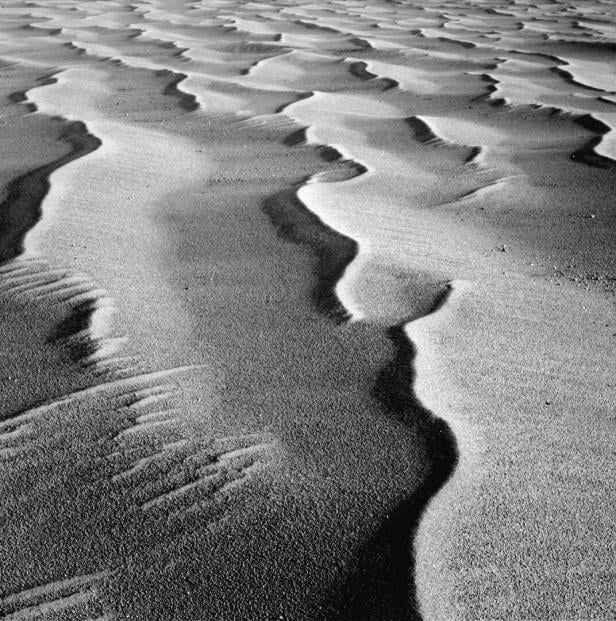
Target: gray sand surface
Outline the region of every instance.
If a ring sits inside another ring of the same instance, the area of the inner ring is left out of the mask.
[[[612,79],[616,16],[610,3],[392,2],[259,3],[154,1],[70,2],[9,0],[0,7],[0,344],[0,617],[11,620],[204,620],[611,619],[614,615],[614,354],[616,106]]]

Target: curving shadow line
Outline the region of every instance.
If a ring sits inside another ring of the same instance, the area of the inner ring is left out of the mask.
[[[188,77],[187,74],[174,72],[166,69],[155,71],[157,77],[167,78],[169,81],[163,92],[164,95],[175,97],[178,101],[178,105],[183,109],[189,112],[197,111],[200,107],[200,106],[195,95],[184,91],[180,90],[179,85]]]
[[[387,333],[394,346],[394,359],[379,373],[372,395],[384,406],[388,414],[420,431],[431,459],[430,469],[421,488],[402,501],[384,520],[378,532],[359,550],[343,584],[334,585],[331,594],[320,608],[328,621],[419,621],[421,617],[415,589],[415,566],[413,544],[421,517],[431,498],[438,492],[454,471],[459,458],[455,438],[445,421],[436,417],[419,402],[413,388],[415,377],[414,360],[417,351],[404,332],[405,322],[388,328]],[[342,324],[349,316],[335,294],[335,286],[357,254],[357,243],[327,226],[301,202],[293,188],[266,199],[263,208],[280,236],[292,242],[309,246],[316,255],[315,274],[316,282],[312,295],[317,309]],[[427,314],[435,311],[444,303],[449,291],[445,289]]]
[[[346,580],[333,595],[328,606],[332,612],[331,621],[420,621],[421,617],[415,584],[415,563],[413,545],[422,515],[429,502],[451,476],[457,466],[458,454],[455,437],[445,421],[435,416],[420,403],[413,390],[415,372],[413,363],[416,351],[414,345],[407,339],[403,325],[395,325],[387,331],[396,349],[395,357],[381,373],[373,390],[374,396],[384,404],[390,415],[419,429],[425,439],[427,451],[431,458],[430,470],[421,488],[401,502],[384,520],[379,530],[357,553],[355,566]],[[440,300],[433,310],[441,304]]]
[[[588,130],[600,135],[591,138],[580,148],[570,155],[571,159],[589,166],[605,169],[616,169],[616,163],[615,161],[596,152],[595,149],[601,142],[604,135],[613,130],[610,127],[600,120],[592,116],[592,114],[586,114],[576,118],[574,122]]]
[[[102,142],[90,133],[83,122],[67,122],[66,128],[60,136],[60,140],[68,144],[71,148],[67,154],[46,165],[37,168],[15,178],[8,184],[5,199],[0,205],[0,264],[14,259],[24,251],[24,240],[27,233],[41,218],[41,205],[50,188],[49,176],[56,170],[70,162],[98,149]]]
[[[263,205],[263,210],[268,216],[281,237],[295,243],[310,246],[317,259],[315,269],[316,283],[312,292],[314,304],[322,313],[340,323],[344,322],[348,317],[348,313],[337,298],[334,289],[336,284],[343,275],[346,268],[353,260],[357,254],[357,243],[327,227],[318,217],[306,208],[296,195],[296,188],[291,188],[266,199]]]
[[[67,121],[65,126],[58,139],[69,145],[70,149],[65,155],[49,163],[27,172],[15,178],[6,187],[6,197],[0,204],[0,264],[11,260],[23,253],[25,236],[36,224],[41,216],[41,206],[50,189],[50,177],[53,172],[69,163],[98,149],[102,144],[101,140],[89,132],[87,127],[82,121]],[[193,111],[199,107],[195,96],[179,90],[178,85],[185,79],[186,75],[161,69],[156,75],[170,79],[162,94],[173,96],[179,99],[179,105],[187,111]],[[28,102],[26,93],[19,91],[8,96],[13,103],[22,103],[30,113],[37,110],[36,105]],[[56,82],[55,74],[39,80],[40,85],[52,84]]]

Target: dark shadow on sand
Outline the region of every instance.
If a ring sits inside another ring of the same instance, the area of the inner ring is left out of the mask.
[[[337,233],[322,223],[319,218],[307,209],[296,196],[296,189],[292,188],[274,195],[265,201],[263,208],[281,237],[298,244],[308,245],[316,255],[317,260],[315,268],[316,284],[312,293],[314,303],[320,311],[339,322],[344,321],[349,315],[336,296],[334,290],[336,284],[342,276],[347,266],[357,256],[357,246],[356,242]]]
[[[0,264],[15,258],[24,251],[24,240],[27,233],[38,221],[41,216],[41,205],[50,188],[49,176],[56,170],[74,160],[96,150],[102,143],[98,138],[89,133],[85,125],[81,122],[67,122],[66,128],[60,136],[60,140],[71,146],[70,151],[65,155],[50,163],[35,169],[17,177],[8,184],[6,197],[0,206]]]
[[[574,152],[571,156],[573,160],[593,167],[605,169],[616,169],[616,163],[611,159],[596,152],[595,148],[601,143],[603,136],[611,131],[610,127],[590,114],[586,114],[575,119],[575,122],[586,129],[599,135],[592,138],[580,148]]]
[[[385,407],[388,414],[418,429],[425,440],[427,451],[432,460],[428,474],[421,488],[407,498],[389,513],[374,536],[359,550],[343,584],[333,585],[330,597],[322,606],[324,618],[330,621],[404,621],[421,619],[415,591],[413,543],[421,516],[428,503],[452,474],[456,466],[458,453],[454,436],[447,424],[421,405],[413,391],[415,348],[405,335],[404,323],[387,329],[387,335],[394,345],[395,358],[379,373],[372,395]],[[358,251],[357,243],[329,228],[301,203],[294,188],[278,194],[266,201],[264,209],[281,237],[293,242],[310,246],[317,258],[315,269],[316,284],[312,293],[315,304],[320,310],[340,323],[347,318],[347,313],[335,294],[334,287]],[[431,310],[438,308],[447,296],[445,291]]]
[[[333,594],[329,607],[332,611],[330,619],[335,621],[419,621],[421,617],[415,591],[415,574],[413,544],[422,514],[431,499],[451,476],[456,467],[458,456],[455,438],[447,424],[421,405],[413,392],[415,347],[406,337],[402,324],[389,329],[388,334],[396,349],[395,357],[379,376],[373,391],[374,396],[385,405],[391,415],[419,430],[424,438],[427,451],[432,460],[429,472],[421,488],[404,500],[386,517],[379,530],[363,547],[356,556],[356,564],[338,593]]]

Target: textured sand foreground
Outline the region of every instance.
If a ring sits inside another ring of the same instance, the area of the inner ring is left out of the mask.
[[[0,617],[12,620],[201,620],[612,619],[616,613],[614,522],[615,321],[616,17],[612,2],[341,2],[31,1],[8,0],[0,6],[0,344]]]

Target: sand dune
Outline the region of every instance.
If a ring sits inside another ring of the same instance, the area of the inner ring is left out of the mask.
[[[321,2],[47,1],[7,0],[0,8],[0,185],[1,498],[0,617],[7,619],[141,620],[238,619],[354,620],[453,619],[606,619],[614,617],[613,522],[614,297],[616,284],[613,213],[616,113],[614,62],[616,16],[609,1],[576,2]]]

